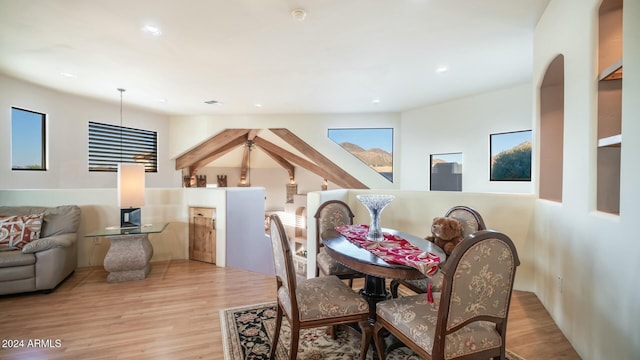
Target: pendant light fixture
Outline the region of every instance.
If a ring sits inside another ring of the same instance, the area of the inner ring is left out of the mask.
[[[118,205],[120,208],[120,227],[123,228],[141,227],[141,211],[140,207],[144,205],[145,201],[144,197],[145,187],[145,168],[143,164],[135,164],[133,156],[127,155],[125,158],[124,151],[123,126],[122,122],[123,100],[123,94],[126,90],[122,88],[118,88],[120,95],[120,161],[117,168],[117,181]]]

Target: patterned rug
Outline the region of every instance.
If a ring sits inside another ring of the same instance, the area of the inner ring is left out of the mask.
[[[274,331],[276,310],[275,303],[264,303],[221,310],[220,316],[225,360],[267,360],[269,356],[271,340]],[[332,340],[326,333],[326,327],[311,329],[305,329],[301,330],[298,359],[314,360],[329,359],[358,359],[360,338],[352,335],[349,331],[339,331],[336,340]],[[286,318],[283,322],[276,355],[276,360],[283,360],[288,359],[288,347],[290,340],[290,328]],[[412,351],[404,346],[393,351],[387,356],[387,360],[421,360]],[[507,350],[507,360],[524,360],[523,358]],[[373,351],[369,351],[367,358],[372,359]]]

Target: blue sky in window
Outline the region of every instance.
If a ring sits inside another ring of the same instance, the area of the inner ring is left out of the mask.
[[[40,168],[42,167],[42,156],[43,152],[42,145],[42,123],[43,115],[41,114],[13,108],[11,116],[12,122],[11,127],[12,135],[11,139],[12,163],[12,168],[27,168],[36,165]]]
[[[442,160],[448,163],[457,163],[461,164],[462,162],[462,153],[447,153],[443,154],[432,154],[433,161],[434,160],[438,160],[436,159]]]
[[[328,129],[328,137],[338,144],[345,142],[349,142],[357,145],[366,150],[375,148],[379,148],[392,154],[393,140],[393,128],[358,128],[356,129]]]
[[[507,133],[493,134],[491,136],[491,155],[492,157],[505,150],[510,149],[523,143],[532,140],[532,130],[526,130],[528,131],[523,131]]]

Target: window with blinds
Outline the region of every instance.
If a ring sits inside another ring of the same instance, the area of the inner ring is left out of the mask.
[[[117,163],[132,163],[145,164],[145,172],[157,172],[157,133],[154,131],[143,130],[93,122],[89,122],[88,131],[88,159],[89,171],[96,171],[117,172]]]

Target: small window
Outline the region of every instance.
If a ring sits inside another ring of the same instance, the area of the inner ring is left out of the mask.
[[[504,133],[490,134],[490,181],[531,181],[532,137],[532,131],[529,130]]]
[[[31,111],[18,108],[12,107],[11,120],[11,144],[12,170],[46,170],[46,155],[45,151],[46,147],[45,121],[46,115],[41,113]]]
[[[430,191],[462,191],[462,153],[446,153],[442,154],[430,154],[430,160],[431,166],[430,187]]]
[[[93,122],[89,122],[88,149],[88,153],[89,171],[116,172],[118,163],[128,163],[145,164],[145,172],[157,172],[157,133],[153,131],[143,130]]]

